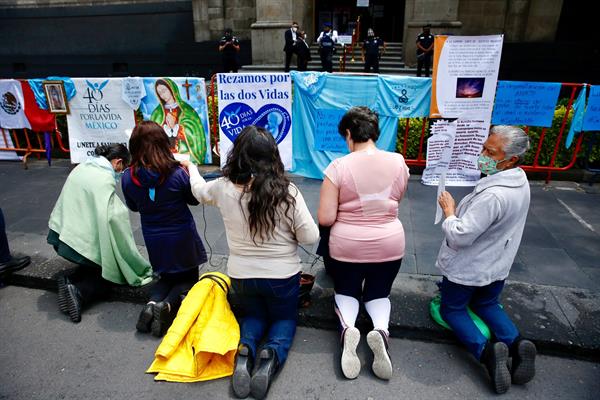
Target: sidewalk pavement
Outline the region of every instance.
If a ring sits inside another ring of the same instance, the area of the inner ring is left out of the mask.
[[[600,360],[600,196],[598,186],[568,182],[557,182],[547,185],[539,181],[531,181],[531,206],[521,246],[503,294],[503,304],[525,337],[533,339],[541,353]],[[6,283],[56,291],[54,279],[57,273],[74,266],[58,256],[45,240],[49,215],[71,168],[68,160],[57,160],[51,168],[42,162],[31,162],[27,171],[19,163],[0,162],[0,206],[4,211],[11,252],[31,255],[33,264],[8,278]],[[436,188],[421,185],[419,176],[412,176],[407,193],[401,204],[399,215],[406,231],[406,254],[391,293],[392,313],[390,329],[392,336],[444,342],[454,341],[452,334],[436,325],[429,315],[429,303],[437,291],[436,282],[441,279],[434,263],[442,238],[440,227],[434,225]],[[305,326],[336,330],[337,319],[333,311],[333,284],[324,272],[323,265],[313,254],[315,246],[299,250],[304,270],[316,276],[316,282],[311,294],[311,305],[300,312],[300,323]],[[223,223],[216,207],[191,207],[199,232],[212,255],[210,262],[201,266],[201,271],[225,270],[228,249]],[[294,176],[293,180],[299,187],[314,217],[318,206],[320,181]],[[145,301],[148,288],[115,287],[110,295],[113,299],[141,303]],[[132,228],[140,251],[146,255],[138,214],[131,213]],[[471,188],[448,188],[457,200],[470,192]],[[369,330],[369,323],[363,311],[358,323],[361,329]]]

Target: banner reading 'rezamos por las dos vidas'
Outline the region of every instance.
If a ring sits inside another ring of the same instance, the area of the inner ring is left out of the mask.
[[[219,114],[221,166],[225,163],[229,152],[235,139],[245,126],[254,125],[267,129],[273,136],[278,145],[279,151],[285,168],[290,170],[292,161],[292,131],[291,108],[291,81],[288,73],[253,73],[243,74],[218,74],[217,79]]]
[[[163,127],[169,138],[173,152],[182,155],[198,165],[212,162],[211,158],[205,80],[201,78],[189,77],[155,77],[143,79],[145,96],[141,100],[140,109],[145,120],[153,120]]]
[[[94,156],[94,150],[99,144],[122,143],[127,145],[128,139],[126,132],[134,127],[135,123],[133,110],[122,99],[121,95],[122,89],[122,80],[118,78],[73,78],[76,94],[69,102],[70,112],[67,116],[71,162],[80,163],[90,157]]]

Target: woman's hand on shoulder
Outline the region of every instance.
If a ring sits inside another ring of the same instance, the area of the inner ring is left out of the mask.
[[[192,164],[191,161],[187,160],[183,160],[179,162],[181,163],[180,164],[184,167],[189,170],[189,168]]]

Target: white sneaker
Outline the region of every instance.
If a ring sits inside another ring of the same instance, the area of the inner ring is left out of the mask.
[[[349,379],[355,379],[359,375],[361,366],[360,360],[355,352],[360,340],[360,331],[355,327],[349,327],[344,330],[342,334],[342,345],[341,366],[344,376]]]
[[[374,355],[374,360],[372,365],[372,369],[374,373],[378,378],[386,380],[391,379],[393,370],[391,361],[388,350],[388,340],[387,335],[383,330],[376,329],[368,333],[367,338],[367,342]]]

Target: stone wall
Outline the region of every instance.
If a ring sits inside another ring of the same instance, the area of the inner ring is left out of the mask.
[[[430,23],[432,26],[431,33],[438,34],[480,35],[497,34],[504,34],[504,43],[515,43],[554,42],[562,9],[563,0],[416,0],[406,0],[405,11],[405,27],[404,46],[405,64],[412,66],[416,65],[415,49],[415,40],[423,24]]]
[[[96,5],[108,5],[131,4],[156,3],[165,3],[178,1],[182,0],[2,0],[0,3],[0,8],[22,8],[45,7],[85,6]]]
[[[479,35],[504,33],[506,42],[554,42],[562,7],[563,0],[460,0],[458,12],[458,18],[462,23],[461,35]]]

